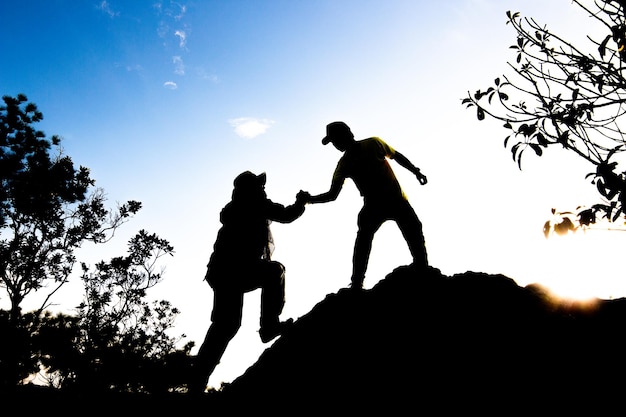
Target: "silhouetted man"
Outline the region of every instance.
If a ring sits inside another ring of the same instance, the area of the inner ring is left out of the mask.
[[[285,302],[285,268],[281,263],[271,260],[273,242],[269,226],[272,220],[287,224],[301,216],[304,211],[306,193],[299,192],[294,204],[286,207],[268,199],[264,189],[266,181],[265,172],[258,176],[246,170],[235,178],[232,199],[221,211],[220,220],[222,224],[217,236],[207,270],[206,279],[214,291],[214,301],[211,319],[212,323],[200,348],[194,366],[193,380],[190,386],[190,392],[200,392],[205,390],[207,380],[219,362],[228,344],[240,328],[241,324],[244,293],[262,288],[261,301],[260,336],[263,342],[267,343],[282,333],[294,321],[290,320],[280,322],[279,318]]]
[[[401,166],[414,173],[421,185],[427,184],[427,178],[404,156],[377,137],[356,141],[348,125],[339,121],[328,124],[326,130],[327,134],[322,140],[322,144],[332,143],[336,149],[344,153],[336,166],[329,191],[309,198],[309,203],[323,203],[333,201],[338,197],[346,178],[352,178],[364,200],[364,204],[358,216],[358,227],[353,256],[353,271],[351,279],[351,289],[362,289],[374,235],[383,223],[388,220],[395,220],[410,249],[414,265],[421,268],[428,265],[427,256],[421,223],[403,192],[387,159],[393,159]]]

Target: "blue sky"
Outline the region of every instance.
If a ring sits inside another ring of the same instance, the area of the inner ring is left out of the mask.
[[[379,136],[405,155],[427,175],[430,183],[422,187],[412,175],[392,162],[401,183],[422,222],[432,265],[451,275],[469,270],[505,274],[523,285],[538,281],[565,295],[615,297],[626,295],[621,266],[609,260],[625,242],[623,236],[599,231],[566,239],[544,239],[541,229],[553,206],[562,211],[595,201],[596,192],[583,177],[591,168],[559,152],[528,159],[520,172],[502,143],[506,133],[497,122],[480,122],[460,104],[466,92],[485,87],[504,72],[516,37],[505,21],[507,9],[534,17],[563,34],[580,38],[580,23],[593,30],[583,12],[566,0],[518,0],[376,1],[372,0],[252,1],[41,1],[4,2],[0,9],[0,94],[13,96],[23,92],[45,115],[40,130],[63,137],[63,150],[76,164],[89,167],[97,185],[106,191],[111,205],[131,199],[142,201],[144,208],[105,249],[85,248],[81,255],[90,263],[124,253],[127,239],[142,228],[171,241],[177,254],[166,262],[165,280],[151,295],[169,300],[182,311],[174,331],[200,343],[210,323],[212,292],[202,279],[219,224],[219,211],[229,201],[234,176],[245,170],[268,173],[267,193],[272,200],[289,205],[300,188],[315,193],[326,191],[340,153],[320,143],[329,121],[344,120],[358,137]],[[336,202],[308,207],[302,218],[289,225],[274,224],[275,258],[287,265],[287,300],[284,317],[299,317],[327,295],[348,285],[357,214],[362,200],[349,182]],[[211,380],[213,384],[232,380],[250,366],[266,346],[258,340],[258,293],[247,296],[244,323]],[[410,255],[394,223],[388,223],[377,233],[365,285],[369,288],[398,266],[410,263]],[[56,302],[68,310],[80,302],[80,288],[69,286]],[[597,257],[608,256],[600,267]]]

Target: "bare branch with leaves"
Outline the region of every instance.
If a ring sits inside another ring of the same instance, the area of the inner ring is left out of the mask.
[[[614,222],[624,218],[626,206],[626,174],[622,165],[626,144],[624,133],[619,123],[626,112],[626,79],[624,75],[626,56],[626,24],[623,1],[613,0],[597,0],[586,2],[574,0],[575,4],[587,12],[591,18],[610,33],[598,42],[589,35],[591,53],[554,33],[534,19],[521,17],[519,13],[507,12],[507,23],[516,31],[516,43],[509,48],[515,51],[515,60],[508,63],[511,73],[495,79],[492,86],[474,93],[469,92],[462,102],[467,108],[474,108],[478,119],[484,121],[487,117],[500,121],[508,132],[503,145],[510,149],[514,161],[522,168],[522,158],[529,148],[537,156],[541,157],[546,149],[556,147],[573,153],[593,165],[595,170],[587,175],[597,187],[601,202],[590,207],[579,207],[577,214],[579,225],[585,227],[603,219]]]

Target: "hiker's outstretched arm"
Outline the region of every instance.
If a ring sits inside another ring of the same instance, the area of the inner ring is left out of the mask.
[[[400,152],[396,151],[393,159],[401,166],[413,173],[417,178],[420,184],[424,185],[428,182],[426,176],[421,173],[420,169],[414,166],[411,161],[402,154]]]
[[[302,199],[297,199],[295,203],[286,207],[281,204],[272,202],[271,200],[268,200],[267,213],[269,220],[276,221],[282,223],[290,223],[299,218],[303,213],[305,209],[305,201]]]
[[[308,202],[313,204],[318,203],[323,203],[333,201],[337,198],[342,188],[343,184],[343,180],[336,180],[334,179],[331,183],[330,189],[326,192],[321,194],[315,195],[310,196]]]

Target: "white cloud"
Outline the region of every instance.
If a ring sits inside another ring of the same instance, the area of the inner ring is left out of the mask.
[[[180,13],[176,16],[175,15],[175,19],[180,20],[185,14],[187,10],[187,6],[185,5],[179,5],[180,9]]]
[[[102,1],[101,1],[97,8],[102,11],[108,15],[112,18],[118,16],[119,16],[119,12],[114,12],[109,4],[106,0]]]
[[[139,72],[143,71],[143,67],[142,66],[138,64],[133,64],[135,65],[126,65],[125,67],[126,71],[131,72]]]
[[[178,87],[176,83],[172,81],[168,81],[164,83],[163,86],[168,89],[173,90],[177,89]]]
[[[186,38],[187,36],[185,31],[181,30],[176,30],[174,34],[179,40],[179,44],[180,48],[185,48],[186,42]]]
[[[242,118],[229,119],[229,124],[235,128],[234,130],[237,135],[244,138],[254,138],[266,132],[274,123],[274,121],[267,119],[260,119],[254,118],[242,117]]]
[[[205,70],[205,69],[200,67],[195,69],[196,73],[200,78],[204,80],[208,80],[214,83],[218,83],[220,81],[219,77],[215,74],[210,73]]]
[[[174,69],[175,74],[180,75],[184,75],[185,73],[185,67],[182,58],[179,56],[173,56],[172,60],[175,66],[175,71]]]

